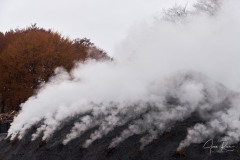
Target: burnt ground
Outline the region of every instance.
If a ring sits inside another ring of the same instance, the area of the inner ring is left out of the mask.
[[[10,141],[7,139],[0,140],[0,160],[240,160],[240,144],[234,144],[234,151],[230,152],[214,152],[210,155],[210,149],[203,148],[204,143],[196,144],[191,145],[180,152],[175,152],[181,140],[185,138],[187,132],[187,128],[194,125],[195,123],[200,122],[196,115],[192,115],[191,117],[181,122],[177,122],[171,130],[165,133],[148,145],[143,150],[139,150],[140,145],[139,140],[142,135],[135,135],[129,138],[113,149],[108,149],[111,140],[121,133],[121,131],[127,126],[122,126],[117,128],[101,139],[97,140],[87,149],[81,148],[81,144],[87,139],[94,129],[89,130],[82,136],[72,141],[65,146],[61,144],[63,138],[69,131],[73,125],[74,119],[67,122],[61,129],[56,132],[48,142],[42,142],[40,138],[32,142],[30,141],[31,135],[37,127],[33,127],[25,137],[21,140]],[[1,139],[7,135],[0,135]]]

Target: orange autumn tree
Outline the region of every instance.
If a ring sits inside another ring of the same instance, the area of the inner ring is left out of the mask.
[[[0,101],[0,112],[5,112],[11,110],[19,110],[19,105],[25,101],[34,94],[34,90],[42,83],[47,81],[53,73],[55,68],[61,66],[65,68],[69,71],[74,65],[74,61],[84,61],[89,58],[98,59],[102,59],[104,58],[109,59],[105,52],[95,47],[93,43],[92,44],[88,38],[71,40],[54,31],[36,27],[36,25],[31,25],[33,26],[23,29],[10,30],[4,34],[0,32]]]

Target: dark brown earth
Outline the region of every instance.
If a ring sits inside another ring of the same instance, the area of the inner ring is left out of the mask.
[[[97,140],[87,149],[81,148],[81,144],[89,137],[90,133],[94,131],[94,129],[89,130],[82,136],[72,141],[65,146],[61,143],[63,138],[69,131],[73,125],[74,120],[71,120],[65,123],[63,128],[56,132],[48,142],[43,142],[40,138],[32,142],[30,140],[32,131],[36,130],[36,126],[31,129],[28,134],[21,140],[10,141],[7,139],[0,140],[0,159],[3,160],[240,160],[240,144],[234,144],[234,151],[230,152],[221,152],[223,153],[213,152],[210,155],[210,149],[203,148],[204,143],[196,144],[191,145],[180,152],[175,152],[181,140],[185,138],[187,132],[187,128],[194,125],[196,123],[201,122],[195,113],[191,117],[181,122],[177,122],[173,128],[168,132],[166,132],[150,144],[146,146],[143,150],[139,150],[140,145],[139,140],[142,135],[135,135],[129,138],[116,147],[117,148],[109,149],[108,147],[112,139],[121,133],[121,131],[127,126],[122,126],[117,128],[101,139]],[[214,145],[222,145],[215,140],[214,140]],[[1,139],[7,135],[0,135]]]

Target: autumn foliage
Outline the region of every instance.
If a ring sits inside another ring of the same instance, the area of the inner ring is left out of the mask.
[[[65,68],[69,71],[74,65],[74,61],[84,61],[89,58],[97,59],[108,58],[106,53],[94,46],[88,38],[71,40],[68,38],[64,37],[60,34],[51,30],[47,30],[31,25],[33,26],[23,29],[11,30],[5,33],[0,33],[0,112],[5,112],[11,110],[18,110],[21,103],[25,101],[34,94],[35,89],[42,83],[47,82],[53,73],[55,68],[61,66]]]

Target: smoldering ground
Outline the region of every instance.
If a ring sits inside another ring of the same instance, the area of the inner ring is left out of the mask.
[[[240,137],[240,121],[239,92],[240,88],[239,69],[240,49],[239,42],[240,36],[239,9],[240,3],[236,0],[199,0],[190,10],[185,6],[174,6],[173,9],[167,10],[150,24],[144,22],[134,27],[124,41],[117,46],[113,61],[88,61],[83,64],[78,63],[70,73],[61,68],[56,69],[56,75],[47,83],[42,86],[37,93],[22,104],[20,113],[14,120],[8,133],[8,137],[12,140],[17,138],[21,140],[31,131],[32,143],[39,138],[48,143],[56,132],[60,130],[69,119],[77,117],[71,129],[61,137],[61,143],[66,146],[75,139],[85,135],[88,131],[92,130],[80,145],[84,148],[88,148],[97,140],[102,139],[117,128],[124,126],[120,133],[112,137],[106,148],[114,148],[135,135],[140,136],[138,149],[143,149],[166,132],[175,127],[177,123],[188,120],[193,114],[197,114],[200,121],[188,127],[187,135],[174,149],[181,151],[192,143],[200,143],[209,138],[219,136],[233,144],[238,142]],[[34,125],[39,126],[34,133],[32,129]]]

